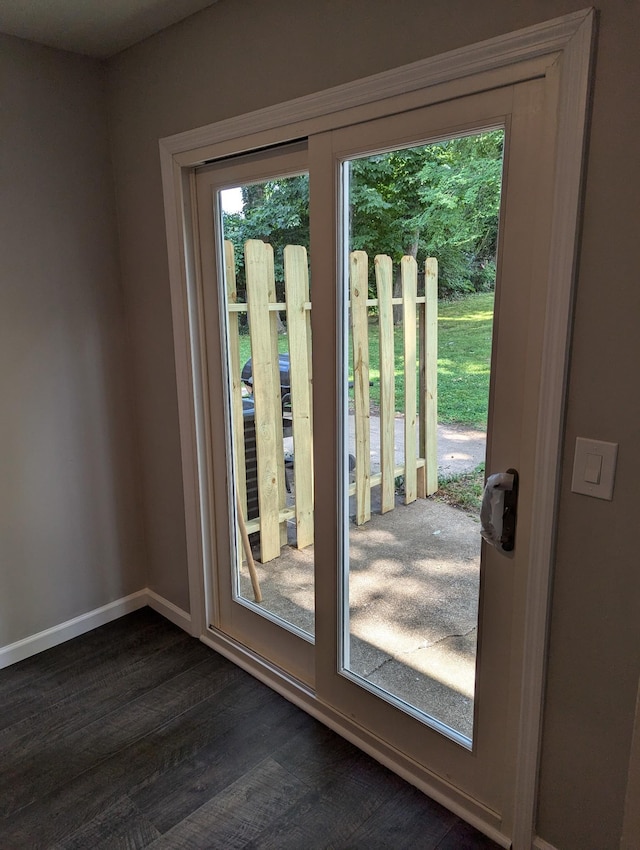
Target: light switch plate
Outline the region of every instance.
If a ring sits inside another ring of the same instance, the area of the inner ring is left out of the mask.
[[[619,444],[577,437],[575,451],[571,491],[602,499],[612,500],[618,448]],[[602,458],[598,476],[593,474],[598,458]],[[588,480],[596,477],[600,480],[596,482]]]

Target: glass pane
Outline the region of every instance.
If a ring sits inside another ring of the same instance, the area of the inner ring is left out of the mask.
[[[234,600],[255,605],[260,612],[304,636],[314,635],[313,495],[311,384],[311,335],[310,331],[308,174],[297,174],[225,188],[218,193],[226,296],[225,317],[228,354],[230,419],[227,438],[233,455],[232,499],[236,519]]]
[[[494,130],[449,140],[355,158],[343,164],[346,217],[345,297],[349,299],[349,364],[344,364],[348,484],[348,515],[344,519],[348,556],[344,565],[342,673],[458,739],[473,738],[480,561],[479,507],[484,471],[498,227],[504,131]]]

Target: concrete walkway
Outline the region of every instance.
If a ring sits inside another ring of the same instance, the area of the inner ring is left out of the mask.
[[[440,476],[448,476],[472,470],[484,461],[486,448],[486,432],[465,426],[438,424],[438,470]],[[371,416],[370,421],[372,473],[378,472],[380,468],[380,417]],[[404,427],[404,418],[399,416],[395,418],[395,443],[396,465],[403,463]],[[349,416],[349,428],[350,450],[353,454],[355,443],[355,416]]]
[[[440,476],[449,476],[471,471],[484,461],[486,448],[486,432],[465,426],[438,424],[438,470]],[[371,447],[371,468],[372,474],[380,470],[380,417],[371,416],[370,421]],[[404,417],[395,417],[395,445],[396,465],[400,465],[403,461],[404,427]],[[349,437],[350,451],[353,455],[355,448],[355,417],[349,416]],[[284,442],[286,451],[293,452],[293,437],[287,437]]]

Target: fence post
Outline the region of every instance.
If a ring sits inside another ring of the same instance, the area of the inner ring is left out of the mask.
[[[425,262],[425,302],[421,317],[420,350],[420,437],[420,454],[425,460],[425,467],[419,471],[418,491],[420,496],[425,497],[438,491],[438,438],[437,433],[438,417],[437,368],[438,344],[438,302],[437,298],[438,280],[438,263],[436,258],[427,258]]]
[[[278,331],[279,318],[277,312],[269,310],[269,316],[272,352],[273,379],[274,385],[274,402],[276,410],[280,412],[275,421],[276,435],[276,445],[283,446],[282,396],[281,391],[281,380],[279,362]],[[267,256],[268,280],[268,293],[267,297],[269,303],[278,303],[275,280],[274,252],[272,244],[264,243]],[[286,496],[284,454],[281,450],[277,453],[278,467],[278,506],[282,509],[286,507]],[[280,523],[280,546],[287,544],[287,524],[286,520]]]
[[[417,435],[416,430],[417,418],[416,343],[417,334],[416,317],[417,277],[417,265],[413,256],[404,256],[401,261],[401,270],[403,305],[404,365],[405,383],[404,435],[405,453],[405,505],[415,501],[417,497]]]
[[[236,491],[245,517],[247,514],[244,427],[239,337],[239,313],[229,311],[227,315],[230,365],[232,436],[235,458]],[[237,296],[234,249],[233,244],[230,240],[224,240],[225,274],[228,304],[237,304]]]
[[[350,284],[354,382],[356,482],[356,524],[360,525],[368,521],[371,516],[370,468],[370,421],[368,323],[367,303],[368,289],[368,256],[363,250],[350,253]]]
[[[393,291],[393,270],[391,257],[378,254],[375,258],[375,269],[378,301],[380,368],[380,443],[381,481],[381,513],[385,513],[395,508],[395,371],[394,330],[392,297]]]
[[[309,300],[309,278],[306,248],[288,245],[284,249],[285,292],[290,360],[290,381],[293,437],[294,443],[294,473],[296,528],[296,544],[298,548],[303,548],[313,543],[314,528],[313,505],[313,455],[310,332],[310,315],[305,306]]]
[[[253,387],[257,456],[258,497],[260,517],[260,531],[261,561],[264,563],[278,556],[280,551],[279,514],[279,456],[282,452],[282,440],[278,442],[276,422],[281,420],[281,408],[276,406],[276,392],[279,387],[279,374],[276,387],[274,379],[273,353],[269,312],[269,259],[265,243],[259,240],[248,240],[245,245],[245,262],[250,334],[251,339]]]

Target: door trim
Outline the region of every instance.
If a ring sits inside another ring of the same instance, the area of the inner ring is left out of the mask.
[[[630,753],[623,823],[620,850],[632,850],[640,845],[640,684],[639,684]]]
[[[578,242],[591,61],[595,31],[595,10],[589,9],[302,98],[159,140],[164,199],[178,398],[192,633],[207,638],[205,579],[212,562],[211,494],[205,440],[207,426],[202,387],[203,359],[198,310],[197,261],[194,246],[193,207],[193,168],[214,157],[254,149],[489,88],[547,75],[557,76],[559,93],[555,174],[544,341],[541,402],[537,418],[536,475],[534,485],[533,524],[539,532],[532,544],[524,630],[523,673],[520,683],[521,702],[526,708],[519,720],[515,762],[514,811],[505,813],[501,833],[511,837],[513,850],[529,850],[533,834],[544,685],[548,606],[555,536],[555,521],[577,248]],[[371,753],[384,761],[384,744]],[[472,821],[485,832],[492,827],[477,822],[478,814]]]

